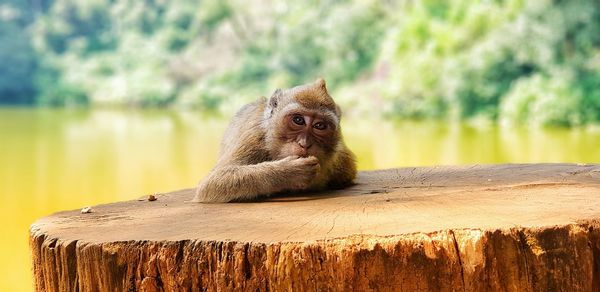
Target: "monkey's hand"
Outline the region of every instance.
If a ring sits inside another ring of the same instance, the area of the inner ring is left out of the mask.
[[[308,189],[311,185],[316,177],[320,169],[319,160],[313,156],[306,157],[290,156],[278,161],[282,164],[283,171],[286,177],[287,185],[286,189],[293,190],[297,190]]]

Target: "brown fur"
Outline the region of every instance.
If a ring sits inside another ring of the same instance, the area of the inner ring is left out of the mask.
[[[294,96],[295,101],[307,108],[314,109],[325,108],[335,112],[336,108],[336,104],[327,92],[325,83],[323,79],[318,79],[315,83],[311,84],[302,85],[291,89],[290,94]]]
[[[216,166],[199,184],[194,201],[201,202],[227,202],[251,199],[283,191],[300,190],[316,190],[326,188],[341,188],[351,184],[356,174],[354,154],[344,145],[339,124],[341,112],[327,91],[324,79],[320,79],[313,83],[284,90],[276,90],[269,100],[263,97],[256,101],[241,108],[234,117],[225,133]],[[301,115],[309,121],[317,122],[321,121],[329,125],[326,129],[317,131],[307,122],[302,130],[296,131],[289,127],[299,127],[290,123],[292,115]]]

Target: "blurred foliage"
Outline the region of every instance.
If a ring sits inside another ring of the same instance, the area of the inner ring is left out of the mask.
[[[18,0],[4,0],[0,5],[0,59],[3,63],[0,67],[0,102],[12,104],[25,104],[32,103],[36,94],[34,84],[30,77],[36,70],[38,62],[28,35],[22,32],[29,27],[32,22],[32,12],[28,4]]]
[[[457,1],[423,1],[413,5],[406,5],[405,17],[399,20],[396,31],[388,41],[384,59],[391,63],[391,79],[397,84],[384,88],[384,95],[393,106],[393,115],[424,117],[449,116],[455,118],[487,117],[509,123],[520,122],[538,125],[577,125],[590,122],[598,122],[600,95],[600,81],[598,73],[600,69],[600,1],[551,1],[547,0],[531,1],[512,0],[502,1]]]
[[[267,95],[277,87],[287,87],[324,77],[337,99],[351,109],[370,111],[377,106],[388,115],[399,117],[469,119],[482,118],[511,123],[569,126],[600,122],[600,2],[593,0],[571,1],[535,0],[472,1],[460,0],[441,1],[431,0],[416,1],[332,0],[295,2],[250,1],[134,0],[33,0],[29,1],[5,0],[0,6],[0,52],[5,66],[0,67],[0,103],[21,103],[51,105],[91,105],[183,106],[214,110],[237,106],[260,95]]]

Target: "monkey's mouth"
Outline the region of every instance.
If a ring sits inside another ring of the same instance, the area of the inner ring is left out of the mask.
[[[308,148],[301,147],[301,146],[294,142],[292,143],[287,143],[279,148],[278,155],[275,156],[279,157],[296,156],[303,157],[316,156],[319,152],[317,145],[312,145]]]
[[[314,147],[307,148],[301,147],[297,145],[295,145],[289,149],[291,151],[290,155],[293,155],[301,157],[316,156],[317,152],[316,154],[317,151],[315,151]]]
[[[306,149],[302,148],[298,149],[297,148],[294,152],[294,156],[295,155],[302,157],[308,157],[309,155],[308,151]]]

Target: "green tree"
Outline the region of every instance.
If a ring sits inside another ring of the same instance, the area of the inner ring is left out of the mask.
[[[31,77],[37,68],[37,58],[31,44],[30,39],[26,32],[31,20],[31,11],[27,1],[20,1],[13,0],[0,3],[0,58],[3,64],[0,67],[0,103],[5,104],[25,104],[33,102],[35,95],[35,88]]]

